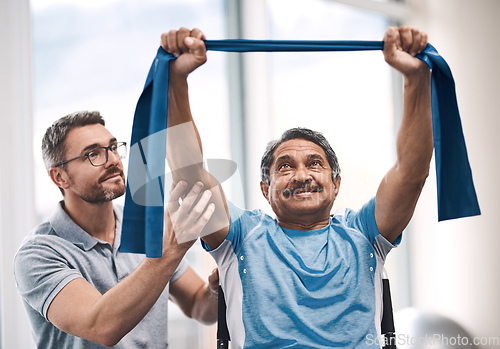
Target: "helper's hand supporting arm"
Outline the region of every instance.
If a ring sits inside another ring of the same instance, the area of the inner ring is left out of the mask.
[[[174,232],[170,235],[169,244],[165,247],[165,253],[168,253],[167,249],[171,246],[175,247],[179,241],[188,241],[182,245],[191,246],[196,240],[203,228],[207,223],[215,209],[214,203],[208,204],[213,193],[208,190],[202,192],[202,182],[197,182],[189,194],[183,199],[182,204],[179,204],[179,198],[186,189],[186,182],[180,181],[175,187],[170,196],[168,207],[166,214],[165,223],[169,232]],[[218,273],[210,275],[208,285],[189,267],[184,274],[174,281],[170,286],[170,297],[181,309],[188,317],[193,318],[205,324],[213,324],[217,319],[218,293]],[[200,198],[199,202],[195,205],[195,201]],[[192,211],[189,207],[193,207]]]
[[[170,294],[171,298],[183,311],[187,316],[195,319],[204,324],[210,324],[215,323],[217,319],[218,295],[218,288],[219,282],[218,269],[215,269],[210,275],[208,279],[208,283],[204,283],[190,267],[183,275],[170,285]]]
[[[229,216],[226,200],[222,188],[216,180],[207,173],[203,167],[203,161],[201,139],[199,135],[192,116],[189,102],[187,78],[190,73],[205,63],[207,59],[206,48],[203,40],[206,36],[198,29],[191,30],[184,28],[177,30],[172,30],[162,35],[162,48],[178,57],[176,60],[171,62],[170,70],[167,145],[167,159],[173,175],[174,181],[182,180],[187,182],[189,186],[199,181],[203,183],[206,189],[210,188],[213,194],[211,199],[215,206],[215,213],[201,234],[202,239],[213,249],[220,245],[228,234]]]
[[[427,46],[427,34],[405,26],[400,28],[389,27],[384,37],[384,56],[387,63],[404,75],[404,99],[403,116],[397,139],[397,162],[386,175],[380,185],[376,196],[375,217],[380,233],[392,243],[397,238],[408,224],[413,214],[418,199],[428,174],[433,151],[431,97],[431,74],[427,64],[414,57]]]
[[[49,307],[47,314],[48,319],[57,327],[67,333],[107,346],[114,345],[139,323],[157,301],[175,271],[181,260],[194,241],[178,244],[176,235],[180,233],[197,236],[201,231],[213,212],[213,207],[209,204],[210,192],[206,191],[195,206],[195,200],[201,192],[201,187],[194,187],[180,205],[169,206],[165,216],[165,229],[163,241],[163,258],[146,258],[135,271],[102,295],[97,289],[83,278],[75,279],[67,284],[54,299]],[[178,183],[171,195],[171,202],[179,198],[181,193],[186,190],[186,183]],[[204,283],[198,278],[197,283]]]

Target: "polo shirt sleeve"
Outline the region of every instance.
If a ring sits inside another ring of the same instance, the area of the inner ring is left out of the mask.
[[[170,282],[171,283],[172,283],[178,279],[178,278],[184,274],[187,269],[189,265],[187,261],[183,258],[180,263],[179,265],[171,277]]]
[[[17,253],[14,262],[14,274],[18,290],[22,298],[34,309],[47,319],[47,311],[51,303],[58,293],[71,281],[77,278],[84,278],[79,271],[69,266],[67,261],[51,247],[49,243],[40,243],[38,237],[23,245]]]

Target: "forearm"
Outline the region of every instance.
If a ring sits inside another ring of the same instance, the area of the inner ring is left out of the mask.
[[[191,186],[197,181],[201,181],[208,185],[208,176],[206,172],[203,168],[203,161],[202,146],[200,137],[191,113],[188,92],[188,86],[186,77],[175,75],[171,75],[170,79],[167,133],[167,160],[175,182],[179,180],[185,180]]]
[[[432,122],[430,76],[430,70],[424,65],[419,72],[409,77],[405,77],[403,116],[397,140],[397,168],[401,175],[409,181],[421,182],[424,181],[428,174],[433,151]]]
[[[193,306],[192,313],[192,317],[202,323],[207,325],[215,323],[217,320],[218,309],[217,311],[218,303],[218,293],[211,291],[207,283],[197,292]]]
[[[414,56],[425,48],[427,44],[427,34],[416,29],[403,26],[399,28],[389,27],[384,36],[384,57],[387,63],[404,75],[404,98],[403,115],[397,138],[397,162],[388,172],[381,183],[376,194],[375,215],[377,226],[381,234],[391,242],[395,241],[407,225],[413,214],[419,196],[429,172],[429,168],[433,150],[431,96],[431,73],[427,65]]]
[[[148,258],[132,273],[98,299],[90,309],[89,322],[93,325],[88,328],[90,339],[108,345],[116,343],[139,323],[150,310],[161,295],[180,262],[183,254],[173,252],[163,258]]]
[[[167,143],[167,160],[172,173],[174,182],[182,180],[188,183],[188,188],[198,182],[202,182],[205,189],[210,189],[212,193],[211,202],[215,203],[215,211],[211,219],[202,232],[200,236],[204,237],[213,233],[220,231],[228,226],[228,211],[225,196],[218,180],[210,175],[203,166],[203,158],[201,140],[192,116],[189,103],[187,78],[181,75],[171,75],[170,79],[168,120]],[[221,236],[207,238],[207,242],[211,247],[218,246],[225,236],[225,229]]]
[[[377,190],[375,213],[377,225],[381,234],[391,242],[395,241],[411,219],[419,196],[427,178],[433,151],[431,103],[430,102],[430,74],[428,70],[420,75],[405,79],[404,102],[403,116],[397,139],[397,160],[395,165],[387,174]]]

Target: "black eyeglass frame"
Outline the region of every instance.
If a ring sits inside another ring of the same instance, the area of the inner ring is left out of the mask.
[[[124,146],[125,148],[125,152],[126,152],[126,148],[127,143],[125,142],[115,142],[105,147],[97,147],[95,148],[90,150],[84,154],[80,156],[67,160],[60,162],[53,166],[54,167],[58,167],[64,165],[69,162],[75,160],[85,157],[87,157],[87,158],[92,166],[97,167],[105,165],[108,162],[109,158],[109,151],[113,152],[112,147],[116,145],[117,149],[122,146]],[[106,161],[103,163],[99,165],[94,165],[89,156],[89,154],[101,148],[105,149],[106,151]],[[125,154],[124,156],[120,156],[120,160],[126,157],[126,153]]]

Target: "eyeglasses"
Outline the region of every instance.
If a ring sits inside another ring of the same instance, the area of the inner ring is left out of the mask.
[[[71,161],[85,157],[87,157],[89,161],[92,165],[96,167],[101,166],[107,163],[108,159],[108,151],[110,151],[121,159],[125,158],[127,154],[126,142],[117,142],[105,147],[99,147],[91,150],[80,156],[58,163],[53,167],[58,167],[63,165]]]

